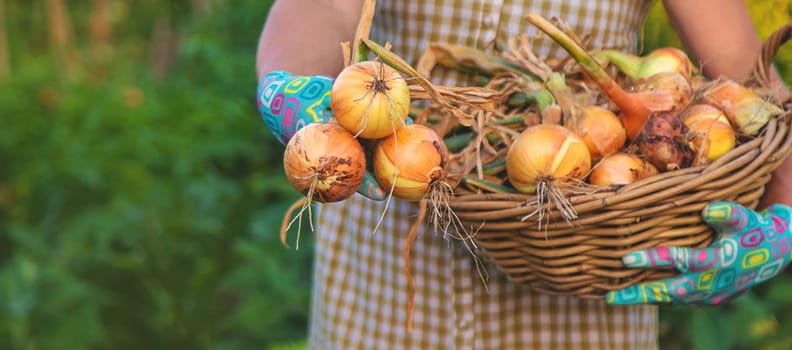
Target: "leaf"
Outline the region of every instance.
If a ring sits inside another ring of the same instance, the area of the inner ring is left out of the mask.
[[[714,309],[698,309],[692,312],[692,316],[691,325],[694,330],[693,335],[693,344],[695,349],[707,350],[712,349],[730,349],[732,345],[731,334],[722,331],[725,327],[724,318],[720,317]]]

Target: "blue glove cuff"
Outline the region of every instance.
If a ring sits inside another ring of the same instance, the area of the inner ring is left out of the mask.
[[[273,133],[277,140],[285,145],[292,136],[301,128],[307,124],[325,122],[331,118],[332,114],[329,108],[330,102],[330,93],[333,81],[329,76],[297,76],[285,71],[273,71],[264,76],[259,83],[257,89],[257,107],[263,120]]]

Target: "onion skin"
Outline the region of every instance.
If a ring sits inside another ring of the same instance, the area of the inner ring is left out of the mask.
[[[644,63],[642,69],[643,78],[645,78],[661,72],[673,72],[678,73],[687,78],[689,78],[697,70],[685,52],[675,47],[662,47],[656,49],[644,56]]]
[[[688,131],[686,125],[678,118],[674,115],[666,113],[653,115],[648,121],[641,132],[640,137],[643,138],[650,138],[661,137],[674,139],[685,135]]]
[[[374,151],[374,175],[381,187],[386,191],[393,189],[393,196],[399,198],[411,201],[417,201],[425,197],[430,191],[434,183],[445,180],[448,157],[448,150],[443,141],[435,131],[429,127],[421,124],[409,124],[402,128],[394,134],[385,138],[379,142]]]
[[[406,82],[397,70],[379,61],[363,61],[346,67],[335,79],[331,92],[331,108],[334,116],[339,124],[361,138],[379,139],[392,134],[403,127],[410,108],[410,93]]]
[[[736,144],[736,133],[730,124],[728,119],[722,111],[715,107],[704,104],[695,104],[688,107],[680,116],[684,123],[688,126],[690,135],[692,148],[696,153],[696,159],[693,164],[699,165],[712,162],[734,148]]]
[[[563,125],[581,137],[589,149],[593,160],[600,159],[603,155],[618,151],[626,142],[626,131],[620,119],[611,110],[595,105],[585,105],[581,106],[576,103],[573,92],[566,84],[563,74],[555,72],[546,79],[546,89],[552,93],[563,115]],[[549,117],[551,109],[547,108],[543,111],[542,124],[560,124]]]
[[[636,155],[619,152],[607,156],[600,161],[593,169],[589,177],[589,183],[599,186],[626,185],[647,177],[655,175],[659,173],[656,167]]]
[[[570,118],[564,122],[566,126],[575,133],[584,141],[590,152],[591,158],[595,161],[600,159],[604,156],[617,151],[625,145],[627,137],[626,132],[619,118],[612,112],[605,108],[594,105],[581,107],[582,115],[578,118]]]
[[[582,139],[566,127],[553,124],[539,124],[525,129],[514,141],[507,152],[506,161],[506,169],[510,183],[517,191],[525,193],[535,193],[538,181],[551,181],[561,187],[575,179],[583,179],[591,167],[591,158],[588,148]]]
[[[600,64],[593,55],[567,34],[536,13],[530,13],[526,19],[550,37],[570,54],[585,72],[620,110],[620,117],[625,127],[629,140],[634,140],[652,113],[668,111],[674,103],[674,97],[668,92],[661,89],[630,92],[625,91],[619,84]]]
[[[676,170],[688,167],[692,164],[694,155],[691,149],[686,145],[681,144],[667,138],[654,138],[644,140],[640,147],[641,151],[641,155],[662,172]]]
[[[646,114],[644,118],[637,118],[633,115],[626,113],[630,111],[621,110],[621,118],[627,132],[627,135],[630,140],[635,140],[653,115],[660,113],[670,113],[675,114],[684,109],[691,101],[693,97],[693,93],[692,86],[688,80],[680,74],[675,72],[663,72],[651,76],[637,85],[633,94],[637,96],[641,96],[644,105],[648,107],[651,112]]]
[[[693,98],[693,89],[687,77],[677,72],[661,72],[650,76],[641,82],[636,86],[636,90],[640,92],[653,91],[664,91],[669,93],[672,98],[672,103],[664,108],[657,108],[652,111],[657,112],[678,113],[688,106]]]
[[[743,135],[756,135],[766,125],[770,118],[781,114],[784,112],[782,108],[767,101],[761,97],[754,91],[732,80],[726,79],[721,79],[715,81],[703,88],[701,101],[710,104],[722,110],[729,119],[734,129]]]
[[[688,143],[688,127],[674,115],[666,113],[662,113],[654,115],[649,119],[636,140],[635,145],[640,155],[662,172],[680,169],[688,167],[693,163],[694,157],[694,153]]]
[[[314,123],[306,126],[299,130],[288,142],[284,154],[284,168],[288,180],[295,189],[315,201],[322,203],[338,202],[352,196],[360,186],[363,181],[366,169],[366,164],[363,148],[352,133],[339,125],[332,123]],[[313,193],[309,193],[314,182]]]
[[[594,55],[600,62],[612,64],[627,76],[634,81],[646,79],[655,74],[665,72],[673,72],[678,73],[687,78],[691,77],[695,70],[694,66],[685,52],[675,47],[660,47],[643,56],[639,56],[616,50],[603,50],[597,51]]]

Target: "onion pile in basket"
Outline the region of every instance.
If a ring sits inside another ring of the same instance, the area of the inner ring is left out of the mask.
[[[573,34],[537,16],[529,16],[528,20],[566,49],[572,60],[541,59],[532,51],[530,39],[522,36],[510,39],[507,52],[494,54],[470,48],[433,44],[418,65],[420,73],[427,74],[437,66],[471,73],[479,88],[501,92],[500,98],[493,108],[459,105],[475,118],[471,126],[448,120],[452,116],[439,103],[431,103],[417,112],[416,121],[439,129],[451,151],[448,176],[456,194],[490,192],[517,192],[533,194],[540,223],[545,210],[556,208],[566,220],[574,220],[577,214],[568,200],[570,196],[628,184],[657,174],[711,163],[745,141],[757,136],[771,118],[781,115],[784,110],[773,102],[769,91],[725,78],[709,79],[703,76],[682,50],[668,47],[657,49],[642,56],[611,50],[587,50]]]

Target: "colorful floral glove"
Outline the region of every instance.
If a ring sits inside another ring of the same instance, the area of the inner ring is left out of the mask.
[[[703,211],[702,217],[719,235],[709,248],[659,247],[633,252],[623,257],[624,264],[629,267],[649,268],[660,267],[676,267],[682,274],[676,277],[634,285],[624,289],[608,293],[606,299],[609,304],[666,303],[685,304],[717,305],[780,273],[789,265],[792,248],[792,233],[789,227],[792,209],[783,205],[774,205],[760,213],[730,202],[716,202],[708,205]]]
[[[264,122],[269,128],[277,140],[285,145],[298,130],[311,123],[321,123],[329,121],[332,117],[330,106],[330,94],[333,81],[331,77],[321,76],[296,76],[284,71],[273,71],[265,76],[258,85],[257,98],[258,109]],[[375,200],[381,200],[385,199],[385,193],[375,180],[371,174],[367,172],[363,182],[358,190],[360,194]]]

